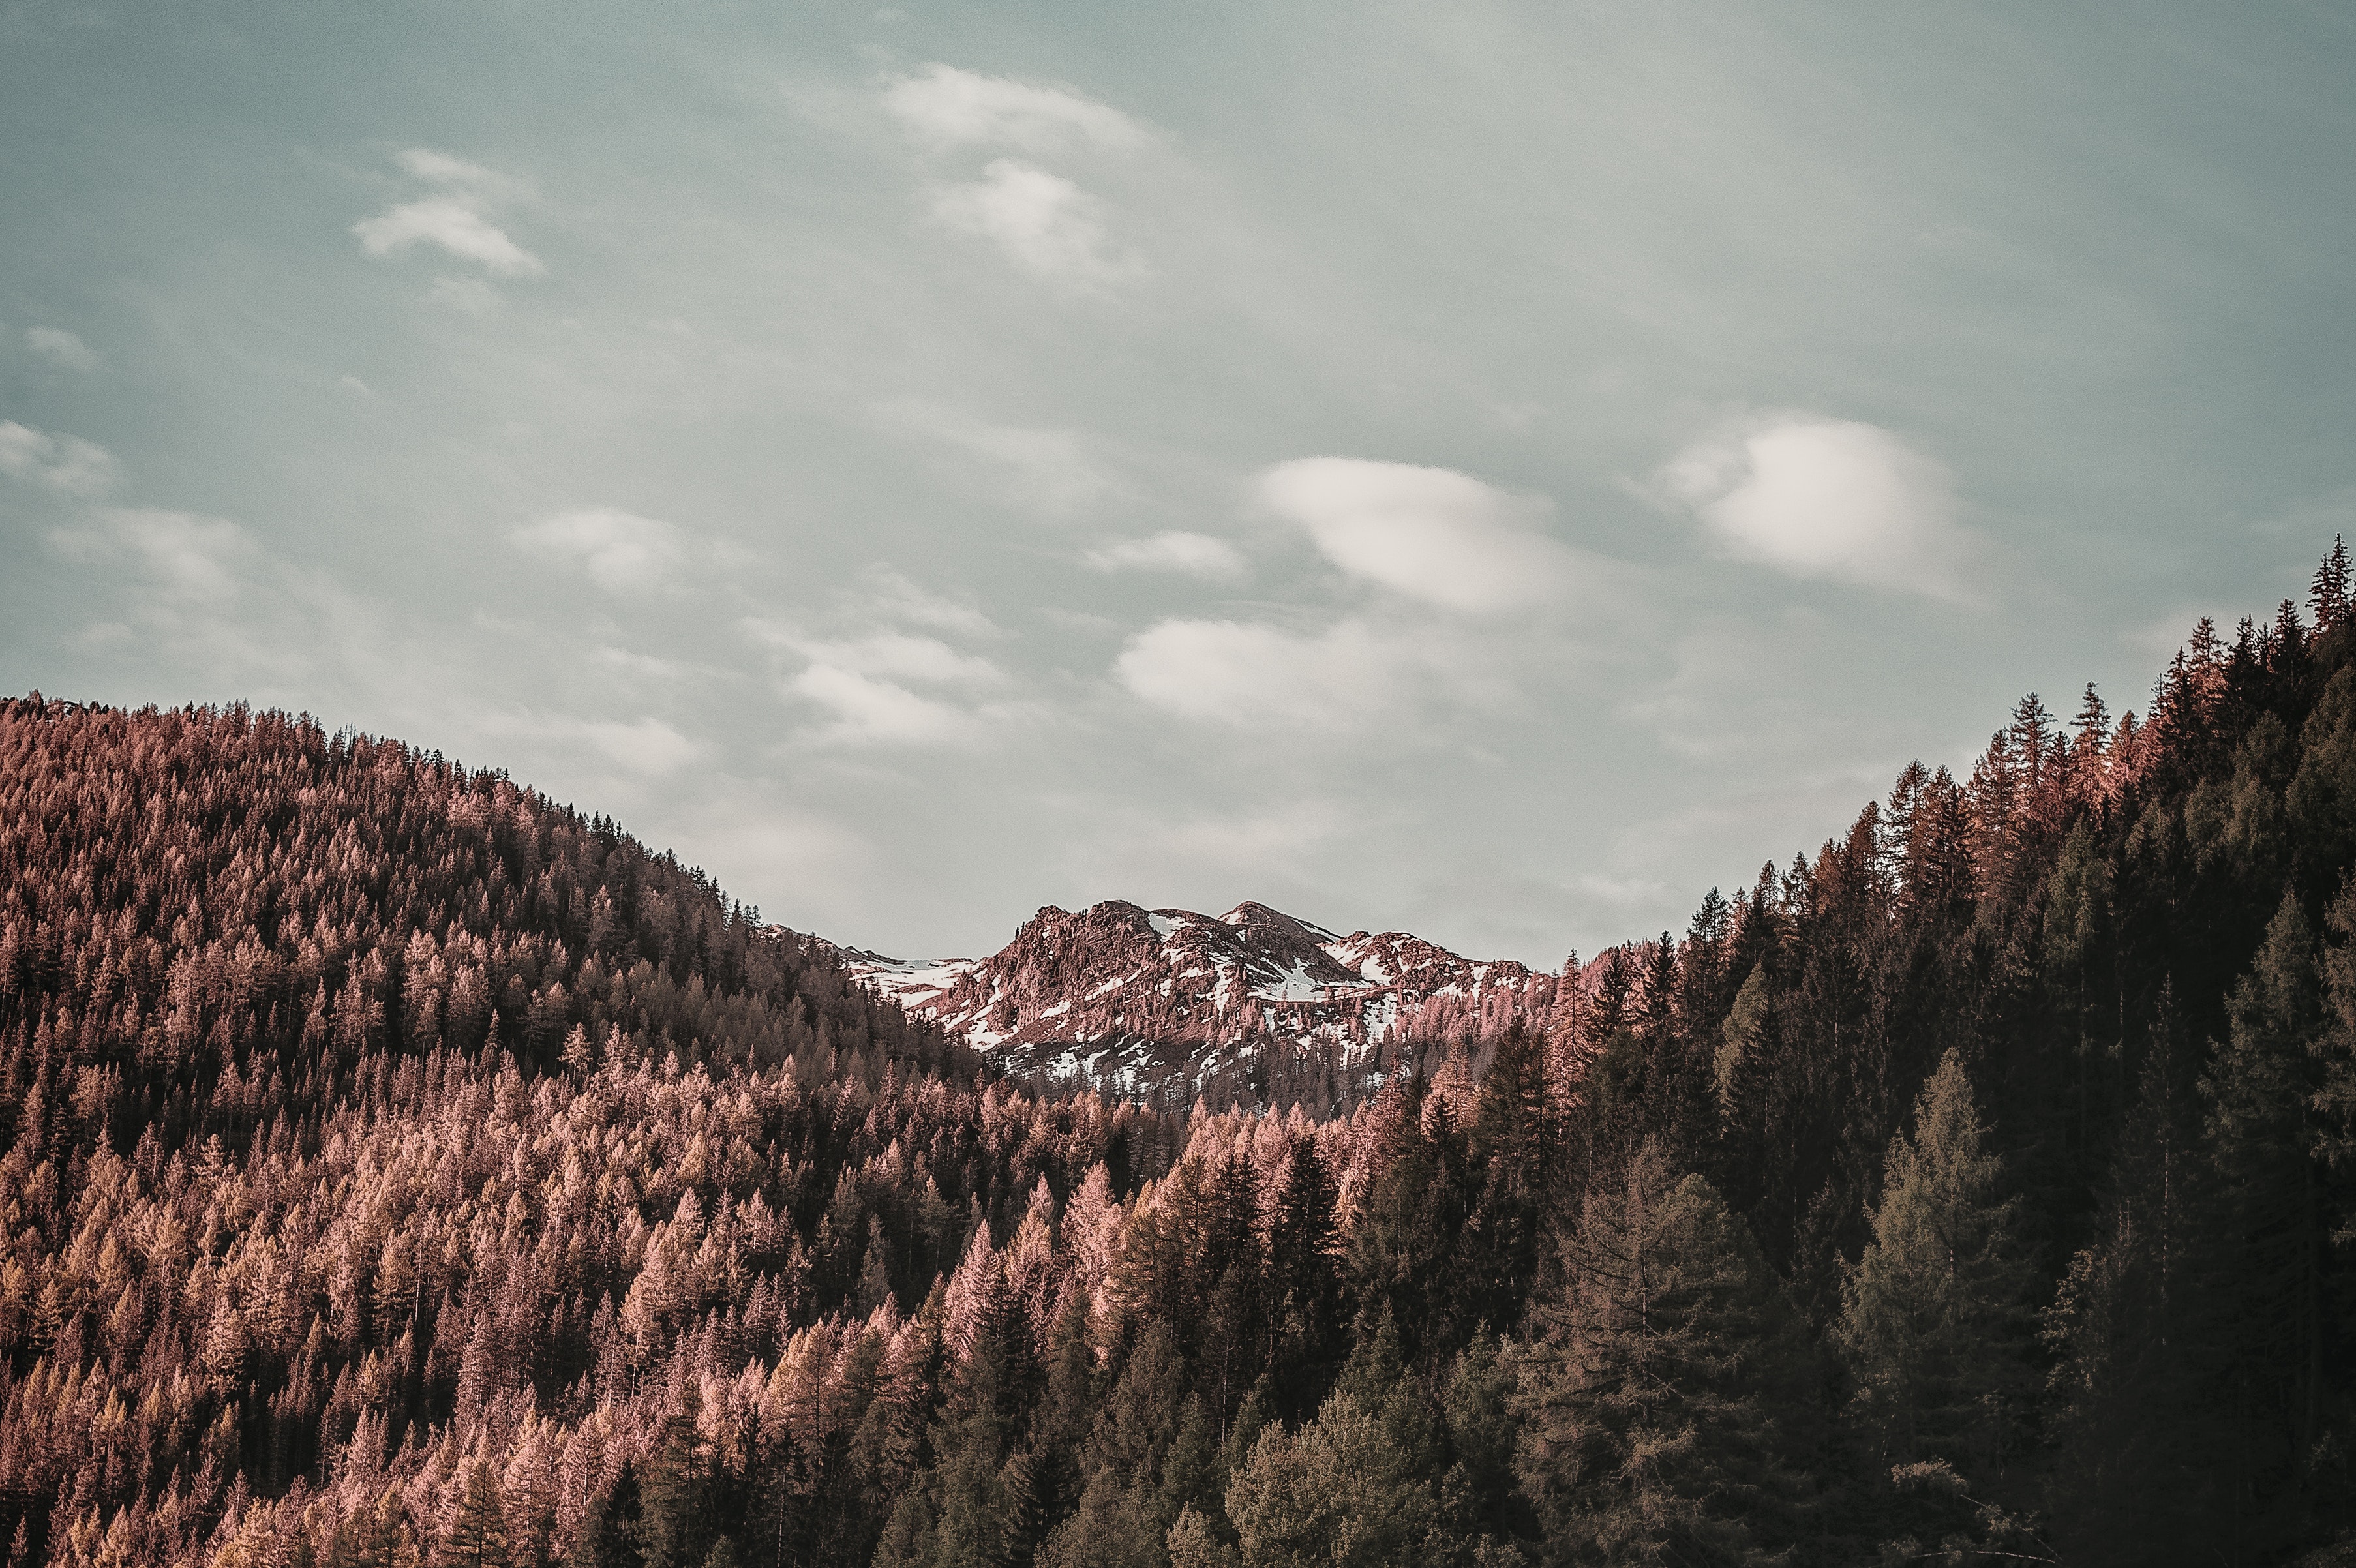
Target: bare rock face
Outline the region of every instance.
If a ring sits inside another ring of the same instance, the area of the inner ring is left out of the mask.
[[[1513,961],[1476,962],[1405,932],[1337,934],[1252,901],[1215,918],[1110,900],[1077,912],[1044,907],[999,953],[980,960],[901,961],[853,950],[845,955],[852,973],[869,986],[936,1020],[1015,1071],[1085,1079],[1127,1094],[1162,1085],[1183,1090],[1217,1082],[1266,1097],[1271,1058],[1295,1077],[1339,1082],[1364,1070],[1386,1045],[1404,1039],[1485,1038],[1505,1016],[1548,1006],[1556,979]]]

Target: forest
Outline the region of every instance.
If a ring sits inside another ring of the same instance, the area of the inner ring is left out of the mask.
[[[2067,719],[2026,697],[1967,774],[1912,765],[1839,835],[1700,904],[1688,927],[1568,964],[1537,1007],[1386,1044],[1380,1091],[1344,1105],[1145,1101],[1016,1078],[849,982],[828,944],[764,923],[701,874],[497,773],[280,713],[0,701],[0,1548],[6,1568],[62,1564],[1261,1568],[1313,1564],[2356,1564],[2356,630],[2347,553],[2335,543],[2305,598],[2226,633],[2202,620],[2136,713],[2115,717],[2091,686]]]

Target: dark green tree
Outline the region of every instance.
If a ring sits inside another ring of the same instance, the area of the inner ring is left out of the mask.
[[[2016,1236],[2019,1198],[2002,1194],[2002,1161],[1985,1148],[1987,1138],[1960,1054],[1949,1050],[1916,1103],[1913,1132],[1894,1137],[1885,1164],[1881,1201],[1870,1211],[1871,1240],[1847,1280],[1837,1337],[1857,1388],[1848,1413],[1885,1466],[1941,1459],[1982,1485],[1994,1484],[2020,1457],[2028,1399],[2035,1384],[2027,1361],[2031,1272]]]
[[[1646,1144],[1613,1184],[1589,1191],[1578,1223],[1563,1239],[1565,1282],[1561,1295],[1532,1304],[1532,1337],[1517,1349],[1520,1478],[1544,1526],[1547,1557],[1562,1562],[1766,1563],[1798,1536],[1811,1487],[1792,1459],[1810,1447],[1811,1353],[1805,1330],[1743,1226],[1699,1176],[1678,1177],[1656,1145]]]

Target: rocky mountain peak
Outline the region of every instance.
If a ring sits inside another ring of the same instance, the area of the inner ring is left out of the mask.
[[[1390,1044],[1408,1038],[1486,1037],[1507,1015],[1551,1004],[1555,978],[1510,961],[1474,961],[1409,933],[1356,931],[1345,936],[1254,900],[1215,917],[1109,898],[1077,911],[1042,906],[1001,950],[983,959],[903,961],[859,951],[845,954],[852,972],[870,987],[942,1024],[1016,1070],[1087,1079],[1129,1092],[1178,1077],[1197,1085],[1239,1071],[1263,1082],[1269,1054],[1337,1078],[1366,1069]]]

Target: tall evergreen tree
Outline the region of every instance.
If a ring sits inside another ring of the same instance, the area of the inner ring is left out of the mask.
[[[462,1489],[438,1541],[434,1562],[440,1568],[509,1568],[511,1561],[503,1501],[488,1465],[477,1458],[466,1466]]]
[[[2228,1033],[2201,1080],[2209,1186],[2199,1240],[2204,1314],[2200,1334],[2212,1376],[2209,1420],[2222,1439],[2221,1470],[2232,1480],[2227,1507],[2248,1550],[2296,1530],[2285,1515],[2299,1507],[2295,1460],[2312,1450],[2325,1430],[2333,1380],[2328,1359],[2332,1317],[2327,1148],[2318,1119],[2318,1093],[2327,1094],[2328,998],[2314,931],[2294,891],[2286,890],[2249,970],[2234,988],[2228,1007]]]
[[[1872,1238],[1847,1283],[1837,1337],[1858,1388],[1849,1412],[1885,1466],[1944,1460],[1981,1486],[1993,1485],[2019,1459],[2032,1379],[2026,1359],[2031,1273],[2016,1238],[2019,1198],[2002,1195],[2001,1160],[1985,1148],[1987,1137],[1960,1054],[1951,1048],[1924,1086],[1916,1105],[1913,1132],[1894,1137],[1885,1163],[1881,1197],[1869,1215]]]
[[[1809,1448],[1810,1353],[1806,1332],[1744,1227],[1699,1176],[1677,1177],[1656,1146],[1647,1145],[1614,1184],[1588,1192],[1577,1227],[1563,1239],[1566,1282],[1561,1296],[1532,1305],[1533,1338],[1515,1353],[1523,1424],[1519,1474],[1544,1525],[1549,1558],[1564,1562],[1769,1563],[1799,1535],[1810,1487],[1792,1459]]]

